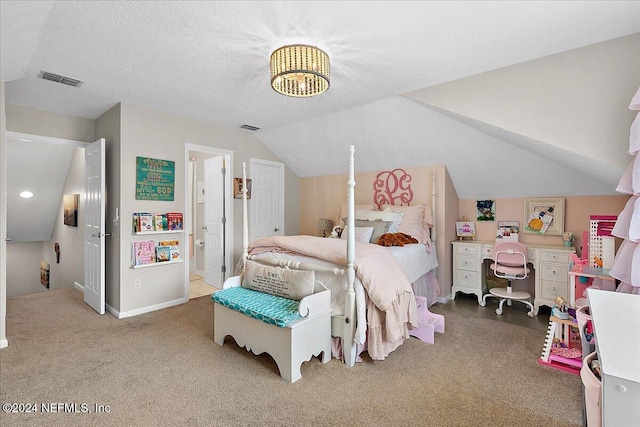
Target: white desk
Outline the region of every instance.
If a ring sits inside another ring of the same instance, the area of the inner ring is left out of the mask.
[[[602,376],[602,426],[637,426],[640,417],[640,363],[640,296],[601,290],[590,289],[587,291],[596,341],[597,354],[601,364]]]
[[[569,297],[569,253],[575,253],[575,248],[558,245],[551,245],[527,244],[529,261],[535,271],[534,278],[535,287],[534,300],[534,311],[536,316],[541,305],[552,307],[557,296]],[[486,259],[492,259],[495,242],[491,241],[453,241],[453,276],[452,299],[454,299],[457,291],[469,294],[476,294],[480,305],[483,294],[487,289],[485,280],[487,272],[483,262]]]

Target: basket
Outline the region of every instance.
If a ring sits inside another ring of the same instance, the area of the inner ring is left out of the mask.
[[[490,290],[494,288],[503,288],[507,287],[509,281],[505,278],[499,278],[492,275],[486,278],[487,289]]]

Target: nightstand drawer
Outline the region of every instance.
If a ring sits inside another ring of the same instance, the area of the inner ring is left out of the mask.
[[[456,268],[460,270],[474,271],[478,271],[478,259],[470,256],[456,256]]]
[[[567,287],[567,283],[561,282],[545,281],[541,281],[540,285],[541,297],[543,299],[551,301],[555,299],[557,296],[561,296],[567,299],[568,297],[567,293],[568,289]]]
[[[540,261],[543,262],[547,261],[550,262],[566,263],[568,266],[569,260],[569,252],[547,251],[540,251]]]
[[[568,265],[552,264],[541,264],[541,280],[547,281],[547,280],[567,283],[568,279]]]
[[[464,287],[473,288],[477,287],[478,273],[474,271],[468,271],[456,270],[456,285],[460,287]]]
[[[480,252],[480,245],[458,244],[455,245],[456,249],[456,253],[459,255],[478,255]]]

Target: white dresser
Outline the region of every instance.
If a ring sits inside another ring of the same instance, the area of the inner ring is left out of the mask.
[[[569,253],[575,253],[575,248],[558,245],[528,245],[528,258],[534,270],[535,293],[534,298],[534,310],[536,315],[541,304],[552,307],[556,296],[562,296],[568,299],[570,294],[569,265]],[[486,259],[492,259],[495,242],[487,241],[453,241],[453,258],[452,299],[455,299],[456,291],[476,295],[480,304],[483,295],[487,290],[485,279],[487,272],[483,262]]]
[[[602,371],[602,425],[619,427],[628,426],[638,426],[640,422],[640,296],[609,291],[589,289],[587,292],[596,341],[596,348]]]

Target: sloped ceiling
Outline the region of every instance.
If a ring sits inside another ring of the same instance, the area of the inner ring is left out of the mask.
[[[428,89],[448,85],[485,73],[640,32],[640,2],[595,1],[515,2],[476,1],[426,2],[173,2],[80,2],[1,2],[0,78],[6,82],[6,102],[94,119],[118,102],[131,103],[232,128],[248,123],[262,129],[253,134],[301,176],[321,175],[344,171],[344,145],[357,144],[357,169],[365,170],[414,165],[446,164],[460,197],[524,197],[533,176],[543,175],[546,182],[539,196],[609,193],[613,179],[621,173],[624,153],[609,159],[590,154],[594,141],[579,149],[551,136],[523,131],[496,120],[497,109],[491,117],[478,116],[481,105],[472,111],[462,110],[460,96],[446,105]],[[315,43],[329,52],[332,64],[331,87],[327,93],[310,99],[296,99],[280,96],[270,88],[268,56],[274,48],[290,42]],[[35,78],[43,70],[86,81],[79,89]],[[564,168],[558,157],[590,157],[590,169]],[[629,100],[638,84],[637,74],[624,76]],[[622,79],[610,69],[600,85],[614,84]],[[568,92],[589,92],[578,77]],[[610,152],[625,152],[619,133]],[[612,111],[626,106],[608,103],[601,108]],[[501,161],[505,152],[513,161]]]
[[[10,160],[7,165],[7,236],[13,242],[47,241],[51,239],[54,223],[58,215],[62,200],[64,186],[73,153],[74,147],[7,138],[7,156]],[[35,195],[27,200],[19,197],[19,193],[24,190],[29,190]]]

